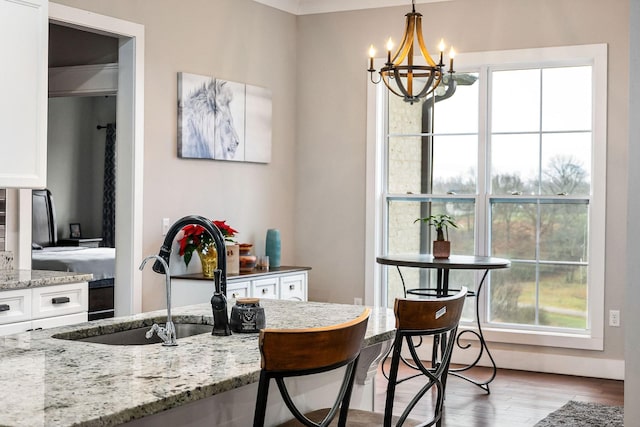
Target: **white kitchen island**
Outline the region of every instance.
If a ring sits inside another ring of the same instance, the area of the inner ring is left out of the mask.
[[[178,339],[178,347],[164,347],[159,344],[139,346],[115,346],[54,338],[53,335],[71,337],[118,331],[121,324],[149,325],[154,321],[164,321],[164,310],[125,317],[108,319],[77,325],[0,337],[0,389],[7,391],[0,403],[0,425],[19,426],[109,426],[127,424],[134,426],[163,425],[197,426],[201,425],[232,426],[251,425],[260,368],[260,358],[257,334],[235,334],[225,337],[212,336],[208,333]],[[262,300],[268,328],[304,328],[337,324],[354,318],[362,312],[362,306],[273,300]],[[395,319],[391,310],[373,308],[366,335],[360,373],[351,406],[371,409],[373,401],[373,384],[363,384],[366,370],[394,336]],[[211,305],[202,304],[173,309],[174,322],[212,323]],[[287,413],[273,385],[268,413],[271,424],[282,419]],[[312,380],[317,396],[302,395],[308,402],[319,403],[319,395],[331,402],[326,384],[327,376]],[[229,311],[235,301],[229,300]]]

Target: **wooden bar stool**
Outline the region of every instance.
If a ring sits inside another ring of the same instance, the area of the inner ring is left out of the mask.
[[[262,427],[265,421],[267,400],[270,380],[274,379],[285,404],[298,422],[293,425],[303,425],[313,427],[327,427],[339,412],[338,426],[344,426],[348,411],[355,374],[355,369],[366,330],[370,311],[367,307],[360,316],[353,320],[342,324],[327,327],[304,329],[265,329],[260,331],[259,344],[262,358],[259,384],[254,419],[254,427]],[[312,420],[302,414],[293,402],[283,378],[315,374],[334,370],[346,366],[344,377],[333,407],[327,410],[316,420]]]

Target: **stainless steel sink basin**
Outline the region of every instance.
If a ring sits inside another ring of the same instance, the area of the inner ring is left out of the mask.
[[[109,329],[88,329],[54,335],[53,338],[111,345],[140,345],[157,344],[163,341],[155,335],[148,339],[144,336],[151,327],[151,325],[140,326],[123,324]],[[200,334],[211,333],[213,325],[197,323],[175,323],[176,334],[178,339]],[[115,331],[113,329],[122,329]]]

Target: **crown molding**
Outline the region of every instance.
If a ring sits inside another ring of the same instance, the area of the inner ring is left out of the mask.
[[[296,15],[301,15],[325,13],[343,11],[400,6],[409,6],[412,4],[407,0],[253,0],[255,1],[287,12]],[[416,0],[416,4],[433,3],[453,0]]]

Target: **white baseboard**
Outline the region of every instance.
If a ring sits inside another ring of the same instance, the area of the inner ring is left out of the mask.
[[[491,343],[489,343],[490,350],[498,368],[578,376],[619,380],[624,380],[625,364],[624,360],[597,358],[525,351],[498,349],[491,349]],[[477,356],[477,346],[466,350],[455,348],[453,354],[452,363],[467,364],[472,362]],[[417,352],[423,360],[430,360],[431,354],[431,345],[425,345]],[[479,361],[478,366],[492,366],[486,352]]]

